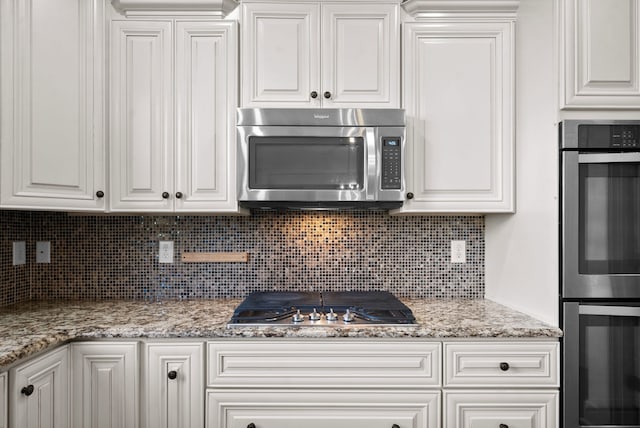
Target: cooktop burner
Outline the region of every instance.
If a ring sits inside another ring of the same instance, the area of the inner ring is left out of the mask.
[[[312,326],[331,326],[370,325],[374,326],[415,324],[415,319],[410,309],[389,292],[379,291],[358,292],[354,291],[346,292],[255,292],[249,295],[235,310],[231,320],[228,326],[254,326],[277,325]]]

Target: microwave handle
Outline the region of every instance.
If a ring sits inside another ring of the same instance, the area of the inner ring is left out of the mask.
[[[640,152],[630,152],[628,153],[582,153],[578,155],[578,161],[580,164],[587,163],[640,163]]]
[[[594,315],[617,316],[623,316],[640,317],[640,307],[632,306],[606,306],[584,305],[580,305],[578,311],[580,315]]]
[[[377,134],[373,128],[367,127],[365,131],[366,138],[365,139],[367,146],[367,160],[366,171],[367,175],[366,180],[367,182],[366,187],[366,200],[375,200],[376,196],[375,194],[378,184],[378,175],[380,172],[380,165],[378,165],[378,160],[382,150],[378,147],[377,140]]]

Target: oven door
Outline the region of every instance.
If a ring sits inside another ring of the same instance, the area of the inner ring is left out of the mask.
[[[615,153],[564,151],[562,155],[563,168],[562,175],[562,240],[563,298],[640,298],[640,152]]]
[[[567,302],[563,305],[564,313],[563,404],[564,412],[564,428],[640,427],[640,303],[622,303],[590,304]]]

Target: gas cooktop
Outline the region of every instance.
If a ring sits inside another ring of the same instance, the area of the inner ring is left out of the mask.
[[[256,292],[249,295],[235,310],[231,320],[228,326],[265,326],[269,325],[316,326],[392,326],[415,324],[415,318],[410,309],[389,292],[379,291],[370,291],[364,292],[348,291],[346,292]]]

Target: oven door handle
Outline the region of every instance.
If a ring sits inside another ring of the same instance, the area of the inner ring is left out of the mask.
[[[584,305],[580,305],[578,311],[580,315],[593,315],[616,316],[625,316],[640,317],[640,307],[630,306],[606,306]]]
[[[587,163],[640,163],[640,152],[628,152],[626,153],[582,153],[578,155],[578,161],[580,164]]]

